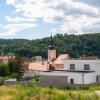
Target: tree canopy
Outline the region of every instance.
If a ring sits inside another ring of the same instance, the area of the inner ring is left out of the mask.
[[[100,33],[90,33],[92,34],[76,35],[61,34],[57,34],[54,36],[53,37],[55,44],[55,48],[57,51],[57,55],[58,55],[62,53],[67,53],[71,55],[71,57],[76,57],[74,58],[85,55],[88,56],[96,56],[100,57]],[[47,58],[47,53],[48,45],[50,38],[51,37],[45,37],[47,38],[33,40],[19,39],[0,39],[0,54],[2,54],[2,53],[6,55],[12,54],[27,57],[40,56],[44,56],[42,57]]]

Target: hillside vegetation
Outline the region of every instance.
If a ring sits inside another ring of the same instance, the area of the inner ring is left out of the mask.
[[[62,53],[68,53],[73,57],[77,57],[85,55],[88,56],[96,56],[100,57],[100,33],[94,33],[96,34],[91,34],[77,35],[57,34],[53,37],[55,45],[55,50],[56,48],[57,52],[58,55]],[[30,57],[40,55],[44,57],[45,58],[47,58],[47,51],[50,38],[51,37],[47,37],[47,38],[32,40],[18,39],[0,39],[0,54],[4,53],[5,54],[9,54],[13,53],[17,55],[23,56],[27,56]]]
[[[20,86],[16,85],[18,86],[0,86],[0,100],[100,100],[100,92],[98,92],[100,90],[100,86],[91,87],[89,90],[77,90],[79,89],[75,90],[60,89],[56,88],[45,87],[29,86]],[[97,90],[98,88],[98,91]]]

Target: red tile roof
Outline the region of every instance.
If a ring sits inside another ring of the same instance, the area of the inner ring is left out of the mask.
[[[48,65],[47,61],[37,61],[35,62],[31,62],[29,65],[28,69],[30,70],[43,71],[48,71]]]
[[[63,54],[59,55],[57,59],[56,59],[54,63],[57,64],[63,64],[64,60],[65,60],[69,59],[69,55],[67,54]]]
[[[55,70],[56,66],[56,65],[60,64],[59,65],[64,63],[64,60],[69,59],[69,55],[67,54],[61,54],[58,58],[53,61],[49,62],[50,66],[48,64],[48,62],[46,61],[37,61],[29,63],[29,67],[28,68],[29,70],[42,71],[48,71],[49,69],[49,66],[51,68],[51,66],[54,67]]]
[[[99,58],[96,56],[81,56],[80,59],[83,60],[94,60]]]

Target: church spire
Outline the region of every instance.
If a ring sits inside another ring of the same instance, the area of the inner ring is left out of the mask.
[[[56,59],[56,53],[54,41],[52,35],[51,36],[49,41],[48,54],[48,62],[52,61],[52,60]]]
[[[52,35],[51,35],[49,43],[49,50],[53,50],[55,48],[53,39]]]

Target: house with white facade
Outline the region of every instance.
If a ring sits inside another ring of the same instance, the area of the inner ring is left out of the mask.
[[[84,84],[99,83],[100,81],[100,60],[99,59],[91,60],[84,60],[80,59],[78,60],[65,60],[64,65],[64,69],[62,70],[66,70],[70,72],[69,76],[68,74],[68,79],[69,83],[80,84]]]
[[[53,42],[54,41],[50,41],[50,43],[48,51],[48,59],[45,63],[37,62],[39,63],[35,62],[30,64],[29,68],[29,72],[31,72],[30,75],[34,75],[33,74],[32,72],[36,71],[36,73],[37,71],[40,78],[40,82],[44,84],[45,85],[54,85],[67,86],[69,84],[89,84],[100,83],[100,59],[98,59],[98,58],[94,56],[86,57],[81,57],[78,59],[74,59],[70,58],[68,54],[62,54],[57,57],[56,56],[56,50],[54,48]],[[52,40],[52,36],[51,39]]]
[[[41,72],[40,74],[40,78],[42,82],[52,85],[53,84],[62,84],[60,85],[64,84],[62,85],[73,84],[89,84],[100,83],[100,61],[99,59],[91,60],[83,60],[77,59],[79,60],[68,59],[70,60],[65,60],[64,62],[64,66],[61,70],[61,68],[59,69],[58,67],[58,70],[45,72]]]

